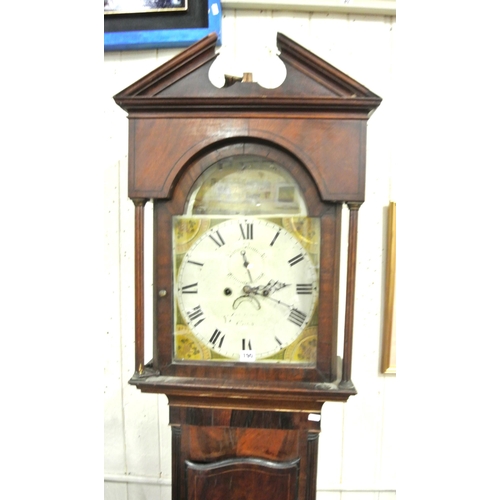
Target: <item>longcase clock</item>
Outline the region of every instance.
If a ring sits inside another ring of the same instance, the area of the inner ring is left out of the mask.
[[[311,500],[315,499],[318,440],[322,404],[327,401],[343,402],[356,393],[351,374],[358,209],[364,200],[366,127],[368,118],[382,100],[371,91],[285,36],[278,33],[277,44],[287,77],[277,89],[265,89],[248,76],[241,80],[229,79],[222,89],[212,85],[208,75],[215,58],[216,35],[206,37],[115,96],[115,102],[129,113],[129,196],[135,205],[135,333],[136,367],[130,382],[144,392],[165,394],[168,398],[172,433],[172,497],[176,500]],[[154,204],[154,260],[153,360],[144,363],[144,206],[149,201]],[[341,212],[345,203],[349,210],[347,281],[340,284]],[[338,346],[339,287],[345,287],[346,299],[343,344]]]

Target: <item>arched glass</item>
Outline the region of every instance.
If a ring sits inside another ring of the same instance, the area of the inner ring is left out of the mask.
[[[195,183],[188,198],[185,215],[264,215],[307,216],[307,207],[300,188],[295,180],[284,167],[269,159],[255,155],[244,154],[231,156],[220,160],[208,167]]]

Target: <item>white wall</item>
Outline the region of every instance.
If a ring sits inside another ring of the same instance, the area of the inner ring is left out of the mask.
[[[360,211],[355,327],[352,377],[359,393],[345,404],[325,404],[322,415],[322,432],[320,441],[317,500],[387,500],[395,498],[395,426],[396,380],[394,375],[381,375],[380,369],[385,247],[385,213],[390,198],[397,201],[396,187],[393,183],[394,87],[395,18],[386,16],[295,11],[237,10],[225,9],[223,13],[221,52],[237,61],[245,61],[244,70],[250,70],[255,53],[275,47],[276,32],[282,32],[349,75],[383,98],[383,102],[368,122],[366,201]],[[112,96],[170,58],[182,49],[105,53],[105,75],[103,88],[104,128],[107,132],[105,154],[106,297],[107,325],[104,349],[105,381],[105,500],[171,500],[170,432],[166,397],[142,394],[128,383],[134,367],[133,278],[133,204],[127,197],[127,121],[125,112],[115,105]]]

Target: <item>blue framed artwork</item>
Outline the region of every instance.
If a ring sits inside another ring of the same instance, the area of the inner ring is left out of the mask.
[[[221,24],[222,17],[221,0],[133,0],[125,1],[113,0],[105,0],[104,23],[104,51],[138,50],[185,47],[194,43],[211,33],[217,33],[218,44],[221,43]],[[134,2],[138,4],[137,8],[130,7]]]

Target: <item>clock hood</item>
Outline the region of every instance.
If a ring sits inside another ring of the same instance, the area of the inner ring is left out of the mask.
[[[227,77],[225,87],[219,88],[212,84],[209,78],[210,67],[218,56],[215,51],[217,39],[216,33],[204,38],[114,96],[115,102],[129,113],[144,112],[151,110],[169,112],[232,111],[243,112],[247,110],[256,111],[263,110],[283,113],[299,111],[321,113],[352,113],[358,117],[368,117],[380,104],[381,98],[352,78],[281,33],[277,33],[277,45],[279,56],[286,69],[286,77],[282,84],[276,88],[265,88],[256,83],[238,79],[230,81]]]

